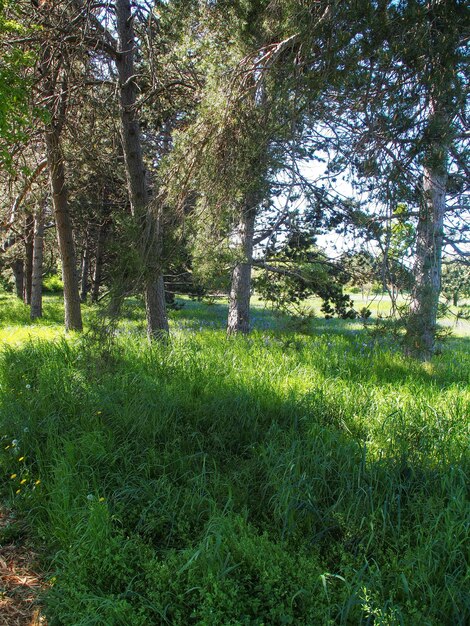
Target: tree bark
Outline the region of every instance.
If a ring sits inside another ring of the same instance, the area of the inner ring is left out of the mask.
[[[19,299],[23,300],[24,292],[24,263],[23,259],[17,259],[12,263],[11,268],[13,273],[15,284],[15,289],[16,295]]]
[[[104,254],[106,239],[109,226],[109,222],[107,220],[99,226],[98,235],[96,246],[95,264],[94,268],[92,284],[91,299],[92,303],[98,303],[99,291],[101,285],[103,268]]]
[[[166,340],[168,336],[169,330],[166,306],[164,281],[162,274],[156,278],[152,278],[146,286],[145,291],[145,299],[147,319],[147,333],[150,339]]]
[[[133,17],[131,11],[131,4],[129,0],[116,0],[117,29],[120,49],[116,62],[120,85],[120,104],[121,134],[130,204],[132,213],[142,229],[142,257],[152,269],[145,268],[150,275],[145,281],[144,286],[147,316],[148,339],[160,338],[168,333],[168,325],[161,267],[158,242],[159,225],[154,223],[156,219],[149,210],[149,194],[147,184],[147,175],[144,163],[139,122],[136,111],[137,91],[136,76],[134,65],[135,36],[133,26]],[[145,235],[150,232],[157,233],[155,239]]]
[[[65,317],[65,331],[75,330],[82,331],[82,322],[79,293],[79,287],[72,224],[69,207],[65,171],[64,159],[61,144],[61,134],[66,119],[68,99],[68,85],[66,72],[62,66],[63,57],[57,55],[57,51],[52,49],[45,38],[42,52],[40,68],[42,79],[42,97],[46,103],[47,111],[50,119],[46,122],[44,130],[45,134],[46,156],[48,167],[54,217],[56,225],[62,269]]]
[[[53,207],[62,266],[62,273],[64,289],[65,323],[66,331],[83,329],[80,304],[79,289],[72,225],[67,197],[67,189],[65,179],[65,170],[59,135],[59,131],[50,123],[46,129],[46,145]]]
[[[90,236],[88,232],[86,236],[86,241],[82,256],[81,271],[80,299],[81,303],[86,303],[89,287],[89,279],[90,257]]]
[[[34,222],[33,264],[32,271],[31,307],[30,314],[32,320],[42,317],[42,281],[43,267],[44,245],[44,207],[40,205],[35,215]]]
[[[407,343],[409,352],[423,359],[429,359],[434,352],[438,305],[441,286],[442,254],[444,218],[446,203],[446,192],[447,174],[444,161],[441,166],[431,165],[425,165],[423,179],[423,195],[419,213],[419,217],[417,229],[416,256],[414,268],[415,283],[412,292],[411,308],[407,328]]]
[[[256,207],[251,202],[247,202],[242,212],[236,234],[242,259],[235,267],[232,274],[231,288],[229,299],[229,309],[227,327],[227,335],[229,336],[241,333],[246,334],[250,332],[250,309],[251,287],[251,278],[253,255],[254,230],[256,215]]]
[[[25,304],[30,305],[31,303],[32,278],[33,266],[33,256],[34,234],[34,217],[31,213],[27,212],[25,218],[24,244],[25,246],[24,277],[24,300]]]

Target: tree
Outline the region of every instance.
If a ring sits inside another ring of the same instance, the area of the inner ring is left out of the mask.
[[[30,303],[31,307],[30,311],[31,319],[42,318],[42,289],[43,267],[44,245],[45,211],[45,201],[39,203],[34,216],[33,243],[33,252],[31,276],[31,296]]]
[[[281,172],[289,166],[296,171],[296,161],[304,152],[301,145],[306,109],[319,111],[324,88],[334,73],[333,51],[343,44],[332,36],[333,45],[327,37],[338,17],[327,2],[316,3],[314,7],[297,2],[276,6],[274,12],[271,2],[254,1],[239,3],[214,2],[201,10],[205,38],[210,40],[216,56],[205,60],[204,89],[197,115],[181,142],[179,152],[185,154],[187,167],[193,174],[189,188],[191,193],[196,193],[199,210],[213,222],[212,232],[217,240],[214,247],[219,247],[223,236],[227,242],[225,258],[232,257],[227,331],[229,335],[249,331],[249,308],[254,245],[266,240],[285,219],[289,209],[273,221],[267,233],[259,237],[256,228],[257,217],[262,230],[266,230],[262,213],[266,206],[273,207],[269,201]],[[192,50],[197,49],[198,36]],[[323,44],[328,50],[319,52]]]
[[[147,175],[143,157],[139,123],[136,113],[137,91],[136,74],[134,60],[136,41],[133,26],[133,19],[130,0],[116,0],[117,31],[119,40],[119,52],[115,59],[119,77],[121,132],[131,210],[142,230],[144,257],[149,265],[144,287],[147,317],[147,330],[149,338],[154,339],[168,333],[168,327],[161,262],[158,249],[161,245],[161,236],[159,230],[158,210],[150,206]]]
[[[161,178],[153,171],[159,168],[165,148],[156,154],[153,134],[167,136],[175,113],[175,104],[159,107],[161,95],[170,100],[170,87],[165,86],[167,80],[173,87],[182,85],[180,80],[170,81],[169,71],[163,78],[163,85],[153,85],[155,78],[159,79],[158,55],[169,44],[165,39],[168,30],[155,26],[156,13],[149,12],[138,3],[133,9],[131,1],[119,0],[105,7],[93,8],[77,0],[74,4],[81,10],[86,22],[86,33],[82,34],[89,47],[89,53],[97,58],[96,65],[111,61],[115,68],[108,66],[109,75],[96,77],[105,84],[117,79],[118,106],[121,135],[121,143],[127,183],[129,205],[136,229],[135,247],[140,257],[140,266],[133,276],[126,276],[125,282],[143,282],[147,316],[148,337],[152,339],[164,337],[168,334],[168,322],[166,313],[163,278],[165,249],[163,226],[172,220],[166,219],[164,202],[165,192],[159,185]],[[114,286],[114,308],[117,309],[128,288],[123,284]],[[150,115],[144,115],[143,111],[149,108],[149,102],[153,108]],[[168,137],[162,143],[170,144]]]
[[[364,3],[358,25],[358,34],[349,47],[349,56],[356,61],[356,70],[351,72],[334,103],[338,122],[334,130],[340,147],[333,165],[339,171],[347,164],[354,168],[356,186],[385,209],[387,219],[392,220],[398,203],[406,203],[416,228],[414,257],[412,299],[407,325],[406,341],[408,352],[426,360],[433,354],[440,283],[443,242],[453,244],[446,228],[458,235],[462,233],[468,207],[465,203],[465,174],[468,170],[468,151],[465,146],[469,136],[466,125],[465,96],[468,80],[468,36],[470,12],[466,3],[456,0],[445,2],[438,0],[421,1],[410,0],[405,2]],[[377,216],[379,224],[384,216]]]
[[[468,33],[470,26],[470,10],[468,5],[457,1],[445,2],[433,0],[417,15],[423,22],[424,36],[421,41],[426,43],[425,65],[419,68],[422,72],[422,82],[425,101],[425,114],[422,191],[419,207],[414,271],[415,281],[412,293],[412,300],[407,329],[407,337],[410,351],[426,359],[433,353],[441,282],[442,258],[450,150],[456,139],[456,121],[464,103],[462,99],[464,89],[460,73],[465,55],[460,52],[463,45],[463,32]]]
[[[38,7],[38,21],[41,27],[39,42],[42,46],[39,56],[37,68],[40,77],[39,92],[45,108],[44,139],[49,176],[53,208],[61,259],[64,290],[65,330],[82,330],[82,324],[77,267],[72,223],[69,205],[65,166],[62,143],[62,135],[66,121],[69,101],[69,89],[72,78],[72,69],[74,60],[70,55],[70,47],[59,37],[53,35],[61,32],[64,26],[68,24],[71,17],[68,8],[56,11],[54,7],[46,3]]]
[[[268,143],[273,121],[272,111],[267,105],[265,88],[255,83],[253,62],[263,40],[261,24],[267,2],[231,3],[222,2],[204,6],[200,2],[191,25],[191,52],[196,58],[196,69],[200,69],[203,87],[197,112],[184,132],[179,134],[173,160],[179,162],[179,171],[190,170],[190,176],[185,183],[186,197],[196,197],[197,214],[204,216],[196,237],[196,247],[200,244],[199,252],[204,256],[225,242],[224,265],[232,264],[225,270],[231,273],[227,334],[246,333],[249,329],[249,306],[251,291],[251,271],[256,214],[259,206],[269,189],[266,181],[269,175]],[[211,47],[214,53],[207,57],[197,57],[200,50],[203,55]]]

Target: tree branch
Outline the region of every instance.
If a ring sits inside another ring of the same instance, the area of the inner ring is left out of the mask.
[[[17,212],[21,204],[26,196],[30,190],[33,184],[40,174],[46,168],[47,164],[47,159],[43,159],[43,160],[39,162],[35,169],[32,173],[30,177],[25,183],[22,189],[15,199],[11,208],[9,216],[7,220],[2,224],[1,229],[9,230],[15,221]]]

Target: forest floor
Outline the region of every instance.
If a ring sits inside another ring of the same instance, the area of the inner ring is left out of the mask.
[[[44,584],[37,572],[37,555],[28,544],[27,539],[17,532],[18,522],[11,510],[0,507],[0,626],[46,626],[46,621],[37,605],[37,596],[39,591],[44,588]]]
[[[129,298],[117,328],[101,323],[95,307],[84,307],[86,333],[65,335],[62,328],[63,311],[59,296],[46,297],[44,319],[30,324],[27,308],[8,294],[0,294],[0,497],[3,504],[0,525],[0,626],[45,624],[37,609],[38,598],[50,623],[68,626],[226,625],[300,625],[463,626],[470,622],[469,504],[470,329],[466,321],[446,321],[457,330],[428,364],[404,357],[395,338],[359,321],[313,319],[301,321],[267,311],[255,300],[252,335],[228,340],[223,332],[227,308],[221,299],[205,304],[181,298],[182,309],[170,311],[172,339],[168,345],[147,345],[142,302]]]

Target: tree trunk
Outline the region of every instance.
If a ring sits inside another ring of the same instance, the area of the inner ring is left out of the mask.
[[[46,154],[52,198],[52,204],[57,233],[62,269],[65,317],[65,331],[75,330],[82,331],[82,321],[80,305],[78,276],[73,236],[73,230],[68,202],[64,160],[61,144],[61,133],[66,119],[68,99],[68,89],[67,74],[62,65],[63,55],[57,55],[45,38],[43,43],[40,66],[40,70],[42,78],[42,97],[46,105],[49,118],[45,125],[45,136]]]
[[[38,318],[42,317],[42,282],[43,266],[44,244],[44,208],[41,204],[36,213],[34,220],[34,232],[33,255],[32,280],[31,299],[31,309],[30,314],[32,320]]]
[[[440,167],[427,165],[424,169],[423,184],[423,195],[419,213],[419,217],[417,229],[416,254],[414,269],[415,283],[412,292],[411,308],[407,328],[407,342],[409,352],[423,359],[429,359],[434,350],[438,305],[441,286],[442,253],[443,237],[443,226],[446,203],[446,192],[447,174],[444,164]]]
[[[146,286],[145,293],[145,299],[147,318],[147,333],[150,339],[154,339],[165,340],[168,336],[169,330],[166,306],[164,282],[162,274],[155,281],[154,277]]]
[[[130,203],[132,212],[142,229],[142,257],[153,269],[144,284],[149,339],[160,338],[168,333],[168,325],[164,292],[157,240],[144,235],[148,230],[159,233],[158,224],[153,224],[155,218],[149,210],[149,196],[146,171],[143,158],[142,145],[139,122],[136,112],[137,91],[136,76],[134,68],[134,59],[135,39],[130,0],[116,0],[117,27],[120,47],[120,53],[116,62],[120,85],[120,105],[121,133]],[[150,230],[147,226],[152,222]]]
[[[109,226],[109,222],[107,220],[99,226],[98,235],[96,246],[95,265],[93,275],[91,298],[92,303],[98,303],[99,291],[101,285],[102,277],[104,254],[106,239]]]
[[[227,335],[229,336],[241,333],[247,334],[250,328],[251,273],[252,269],[254,230],[256,214],[256,207],[251,203],[247,202],[242,213],[236,234],[239,244],[240,252],[242,256],[242,260],[236,265],[233,271],[229,301],[229,309],[227,327]]]
[[[19,299],[23,300],[24,294],[24,263],[23,259],[17,259],[12,263],[11,268],[13,273],[15,284],[15,289],[16,295]]]
[[[62,266],[62,273],[64,288],[65,324],[66,331],[75,330],[82,331],[82,321],[80,304],[79,289],[73,234],[68,202],[63,157],[60,144],[59,133],[51,123],[46,129],[46,146],[53,206]]]
[[[25,218],[25,233],[24,237],[25,251],[24,274],[24,300],[25,304],[30,305],[31,303],[32,278],[33,266],[33,255],[34,229],[35,225],[34,220],[34,216],[28,212]]]
[[[89,287],[89,277],[90,255],[90,238],[89,233],[87,233],[85,247],[83,251],[82,257],[81,270],[81,278],[80,299],[81,303],[86,303]]]

